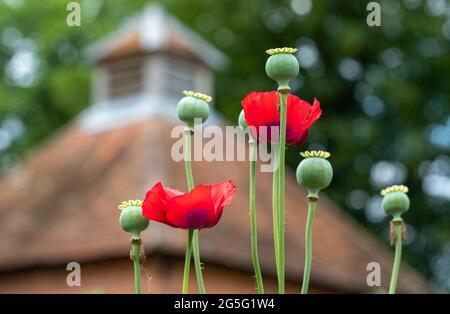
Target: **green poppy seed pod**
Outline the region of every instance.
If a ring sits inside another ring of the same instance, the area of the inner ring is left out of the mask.
[[[132,238],[139,239],[140,233],[146,229],[149,224],[149,220],[142,215],[142,201],[138,200],[132,200],[128,201],[125,201],[120,204],[119,208],[121,212],[119,220],[121,226],[123,230],[132,234]]]
[[[394,220],[400,219],[401,215],[409,209],[410,203],[409,197],[407,196],[408,188],[402,185],[394,185],[382,190],[381,194],[383,197],[382,206],[386,214],[394,216]]]
[[[278,82],[279,85],[278,90],[289,90],[289,81],[297,76],[299,72],[299,64],[297,58],[293,55],[298,49],[285,47],[283,48],[270,49],[266,51],[270,56],[267,61],[265,67],[266,72],[269,77]]]
[[[297,181],[300,185],[305,187],[309,191],[308,197],[318,198],[318,192],[324,189],[329,186],[332,180],[333,174],[333,170],[331,164],[327,159],[330,155],[328,152],[321,151],[309,151],[300,153],[305,159],[302,160],[298,166],[296,172]]]
[[[242,129],[246,130],[248,126],[247,122],[245,118],[244,110],[241,110],[240,114],[239,115],[238,121],[239,125]]]
[[[180,120],[184,121],[190,128],[194,127],[194,119],[200,119],[202,123],[206,121],[209,115],[209,107],[208,103],[213,99],[209,96],[201,93],[189,91],[183,91],[185,96],[178,102],[177,107],[177,114]]]

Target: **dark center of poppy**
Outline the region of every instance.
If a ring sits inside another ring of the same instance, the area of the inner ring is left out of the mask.
[[[259,140],[263,142],[278,143],[279,141],[279,123],[278,121],[273,121],[275,122],[267,123],[262,127],[259,128],[258,136]],[[299,136],[296,129],[294,128],[289,124],[287,124],[286,127],[286,140],[288,144],[292,141]],[[273,127],[278,127],[278,128],[271,128]]]
[[[279,134],[279,122],[275,121],[271,122],[269,122],[262,126],[261,126],[257,129],[258,135],[258,139],[263,142],[278,142]]]
[[[207,211],[206,211],[202,209],[192,210],[188,215],[187,220],[189,227],[189,229],[196,229],[201,228],[205,226],[207,221],[207,215],[208,217]]]

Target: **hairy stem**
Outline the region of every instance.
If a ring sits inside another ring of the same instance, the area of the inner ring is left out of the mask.
[[[194,262],[195,268],[198,287],[199,293],[201,294],[205,294],[206,292],[204,287],[204,283],[202,274],[202,270],[200,258],[199,247],[198,230],[194,230],[193,244]]]
[[[193,129],[186,127],[184,131],[184,155],[185,169],[188,188],[189,192],[190,191],[194,188],[194,182],[192,170],[191,157],[192,137],[193,133]]]
[[[131,243],[134,268],[134,272],[135,292],[136,294],[140,294],[142,293],[141,288],[141,284],[140,253],[140,243],[141,243],[140,239],[132,239]]]
[[[305,262],[302,287],[301,294],[307,294],[309,286],[310,274],[312,258],[312,228],[315,214],[316,210],[317,200],[316,198],[308,200],[308,210],[306,226],[305,237]]]
[[[264,293],[263,281],[259,261],[257,245],[257,231],[256,208],[256,175],[257,143],[252,139],[249,140],[250,162],[250,196],[249,198],[250,216],[251,242],[252,260],[256,278],[257,288],[259,295]]]
[[[193,129],[188,127],[184,130],[184,151],[185,169],[188,187],[188,190],[191,191],[194,189],[194,181],[192,172],[191,155],[192,139]],[[194,262],[195,268],[198,287],[200,293],[203,294],[205,293],[200,257],[199,248],[199,243],[198,230],[190,230],[193,231],[192,240],[192,247],[194,258]],[[189,261],[190,264],[190,258]]]
[[[188,240],[186,249],[185,262],[184,269],[183,282],[183,286],[182,293],[184,294],[188,294],[189,292],[189,281],[190,265],[192,250],[192,248],[193,230],[189,230],[188,233]]]
[[[396,291],[398,278],[400,267],[402,251],[402,223],[400,223],[396,221],[395,223],[394,221],[395,243],[395,254],[392,273],[391,278],[389,290],[389,294],[395,294]]]
[[[285,242],[284,238],[285,234],[285,206],[284,202],[285,192],[285,166],[286,122],[288,90],[281,90],[280,105],[280,135],[279,158],[279,184],[278,188],[279,192],[279,203],[278,210],[279,218],[278,239],[279,243],[278,250],[279,277],[278,279],[279,291],[280,295],[285,293]]]
[[[279,277],[280,273],[279,274],[278,249],[279,242],[278,235],[279,223],[278,218],[279,214],[278,213],[278,183],[279,179],[278,152],[278,147],[276,144],[272,144],[272,148],[274,168],[273,172],[272,201],[273,226],[274,241],[275,259],[277,274],[277,278]]]

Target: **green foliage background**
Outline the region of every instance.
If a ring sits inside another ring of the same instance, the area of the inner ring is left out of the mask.
[[[294,93],[309,101],[316,96],[321,102],[324,115],[314,127],[304,147],[289,149],[288,162],[294,168],[298,162],[298,151],[310,148],[324,148],[331,151],[336,173],[332,188],[326,193],[387,243],[388,219],[370,219],[379,190],[374,170],[381,160],[400,169],[404,179],[400,182],[409,185],[412,208],[406,215],[411,240],[406,246],[405,259],[428,277],[441,289],[450,290],[450,160],[448,156],[450,148],[450,59],[448,50],[450,38],[450,4],[443,0],[381,0],[382,27],[369,27],[366,23],[368,1],[340,0],[313,1],[310,12],[305,15],[297,14],[302,0],[287,1],[229,0],[168,0],[159,2],[179,19],[221,49],[230,59],[230,65],[217,75],[216,89],[217,108],[231,121],[236,121],[240,108],[240,101],[248,92],[274,89],[274,84],[264,73],[265,50],[273,47],[306,45],[316,50],[316,64],[302,70],[301,78],[295,83]],[[89,104],[90,67],[83,58],[83,48],[115,28],[150,2],[141,0],[92,0],[78,1],[82,8],[82,26],[73,28],[66,26],[66,1],[0,0],[0,154],[0,168],[7,169],[25,156],[34,147],[75,116]],[[32,69],[28,66],[21,70],[27,74],[15,78],[11,68],[23,65],[30,51],[35,59]],[[351,68],[359,70],[357,77],[347,79],[342,76],[343,59]],[[370,102],[364,103],[371,94],[377,97]],[[441,179],[433,181],[433,175],[439,174]]]

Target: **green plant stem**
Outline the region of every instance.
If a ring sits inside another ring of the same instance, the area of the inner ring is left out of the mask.
[[[184,131],[184,155],[185,169],[188,188],[189,192],[194,189],[194,183],[192,170],[191,157],[192,138],[193,132],[194,132],[192,128],[186,127]]]
[[[140,239],[132,239],[131,243],[132,249],[133,260],[134,268],[134,272],[135,292],[136,294],[140,294],[142,293],[141,284],[140,253],[140,243],[141,243]]]
[[[185,169],[188,187],[188,190],[191,191],[194,189],[194,181],[192,172],[191,155],[192,139],[193,129],[186,126],[184,133],[184,151]],[[192,231],[192,247],[194,258],[194,263],[199,293],[205,294],[205,291],[200,259],[198,230],[189,230]],[[189,265],[190,263],[190,253],[189,255]]]
[[[194,230],[193,244],[194,262],[195,268],[198,287],[199,293],[201,294],[205,294],[206,292],[204,287],[204,283],[202,273],[201,263],[200,258],[199,247],[198,230]]]
[[[279,277],[278,279],[279,291],[280,295],[285,293],[285,242],[284,238],[285,228],[285,211],[284,207],[285,185],[285,165],[286,121],[287,104],[288,90],[281,90],[280,105],[280,135],[279,158],[279,180],[278,191],[279,189],[278,198],[279,204],[278,209],[279,219],[278,238],[279,244],[278,249]]]
[[[277,274],[277,279],[279,275],[278,248],[279,243],[278,234],[279,225],[278,218],[279,214],[278,213],[278,182],[279,178],[278,153],[278,147],[276,144],[272,144],[273,160],[274,164],[272,194],[272,203],[273,225],[274,241],[275,259]]]
[[[252,260],[256,278],[257,288],[259,294],[264,294],[263,280],[260,267],[257,246],[257,230],[256,207],[256,170],[257,148],[257,144],[252,138],[249,141],[250,169],[250,193],[249,197],[250,217],[251,241]]]
[[[315,213],[316,211],[317,199],[311,198],[308,202],[308,210],[306,226],[305,235],[305,259],[304,268],[303,281],[301,290],[301,294],[307,294],[309,286],[310,274],[312,258],[312,230]]]
[[[192,250],[193,230],[189,230],[188,233],[188,240],[186,249],[185,262],[184,268],[183,283],[183,288],[182,293],[184,294],[188,294],[189,292],[189,281],[190,265]]]
[[[389,290],[389,294],[395,294],[397,285],[398,278],[400,267],[402,251],[402,223],[396,222],[394,222],[395,244],[395,254],[392,273],[391,278]]]

